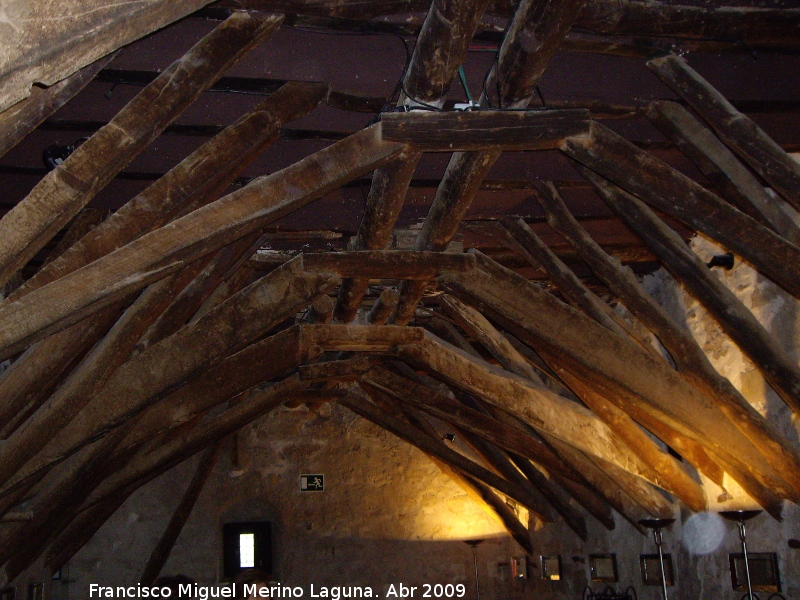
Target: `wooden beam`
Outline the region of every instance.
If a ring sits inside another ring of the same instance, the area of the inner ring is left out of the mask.
[[[357,397],[352,393],[340,399],[339,403],[366,419],[382,427],[394,435],[418,448],[425,453],[436,457],[460,471],[465,475],[483,482],[500,492],[526,506],[535,506],[536,502],[527,492],[519,487],[444,445],[433,439],[416,428],[396,417],[387,414],[368,401]]]
[[[535,438],[522,432],[517,428],[488,417],[420,383],[380,368],[374,368],[362,378],[363,382],[407,404],[441,419],[452,423],[460,429],[474,433],[516,454],[532,459],[555,471],[562,470],[564,466],[550,450]]]
[[[258,178],[245,187],[139,238],[86,267],[27,294],[23,302],[5,302],[0,307],[0,356],[6,356],[46,335],[64,327],[132,292],[176,270],[186,264],[264,226],[389,160],[401,150],[402,145],[380,141],[380,124],[363,130],[271,175]],[[51,302],[53,298],[60,298],[58,303]]]
[[[463,272],[475,268],[476,262],[470,255],[444,252],[417,252],[398,250],[364,250],[359,251],[304,253],[304,263],[308,271],[314,271],[336,273],[343,277],[357,277],[367,279],[421,279],[428,280],[445,271]],[[271,270],[275,265],[275,260],[269,255],[256,255],[247,263],[257,270],[262,263],[264,270]]]
[[[778,478],[760,453],[742,433],[707,399],[664,363],[626,339],[615,335],[587,317],[562,303],[515,273],[480,255],[482,266],[467,277],[456,274],[440,276],[439,283],[451,293],[472,304],[525,342],[559,356],[559,360],[573,371],[584,371],[600,384],[606,385],[621,397],[632,397],[643,410],[732,463],[738,465],[790,499],[797,493]],[[497,289],[504,289],[502,296],[496,293]],[[565,441],[574,442],[567,434]]]
[[[77,71],[68,77],[46,88],[32,87],[27,98],[0,112],[0,158],[4,155],[44,121],[76,95],[94,78],[96,74],[115,57],[111,55],[100,59]]]
[[[651,247],[667,270],[698,299],[724,331],[751,360],[778,394],[796,414],[800,414],[800,368],[748,309],[722,281],[712,275],[697,255],[692,252],[673,231],[648,208],[635,197],[609,185],[602,185],[602,196],[609,206]]]
[[[171,65],[153,82],[145,88],[103,128],[76,149],[64,162],[46,176],[31,192],[0,220],[0,285],[5,284],[11,276],[29,260],[121,170],[214,81],[280,26],[282,16],[258,16],[237,12],[197,44],[183,57]]]
[[[123,468],[104,480],[81,507],[82,511],[104,501],[133,484],[140,486],[162,473],[206,448],[211,444],[238,430],[287,401],[293,394],[306,388],[308,384],[300,381],[297,377],[290,377],[282,381],[255,393],[229,408],[218,416],[203,420],[185,433],[173,437],[166,442],[145,453],[139,453]]]
[[[0,480],[5,482],[24,465],[26,460],[32,459],[17,478],[21,478],[47,464],[59,461],[89,441],[101,436],[181,383],[198,376],[213,363],[221,360],[260,337],[273,326],[304,308],[317,297],[333,289],[340,281],[333,275],[311,275],[303,272],[302,257],[298,257],[229,299],[192,324],[186,326],[117,369],[103,388],[68,424],[53,417],[37,427],[20,429],[0,450]]]
[[[587,386],[575,388],[579,384],[572,379],[565,379],[566,373],[560,373],[561,377],[565,382],[595,414],[601,418],[631,449],[635,450],[644,463],[673,483],[671,490],[692,510],[699,512],[707,509],[707,503],[703,490],[692,481],[689,476],[673,457],[662,451],[644,431],[623,411]],[[445,297],[445,303],[475,330],[482,342],[486,338],[493,349],[492,353],[504,357],[499,359],[502,364],[512,366],[509,370],[521,376],[541,383],[541,380],[525,359],[478,311],[454,298]],[[557,360],[550,355],[542,354],[545,361],[552,367]],[[556,258],[543,255],[547,265],[551,267],[548,258]],[[605,313],[597,311],[606,318]],[[619,335],[626,335],[620,331]]]
[[[216,198],[248,163],[273,140],[282,123],[299,117],[313,109],[324,95],[327,86],[315,84],[295,84],[282,87],[248,113],[199,148],[167,174],[123,206],[107,219],[82,237],[55,260],[47,264],[9,297],[9,301],[18,300],[30,292],[78,269],[174,218]],[[62,380],[68,364],[97,341],[117,317],[122,308],[108,308],[88,322],[81,323],[49,337],[26,351],[0,379],[0,423],[4,422],[44,389],[43,381],[52,381],[55,386]],[[157,323],[156,329],[147,332],[141,342],[141,349],[167,330],[171,333],[186,320],[181,321],[181,312],[197,310],[191,295],[193,289],[202,297],[208,293],[201,285],[213,285],[225,272],[214,274],[213,267],[233,249],[234,244],[212,261],[208,278],[194,282]]]
[[[310,323],[328,324],[333,318],[333,313],[335,304],[332,298],[327,295],[323,295],[312,303],[309,308],[308,319]]]
[[[526,108],[540,77],[584,4],[584,0],[572,0],[556,3],[539,0],[523,0],[516,9],[499,51],[497,65],[493,67],[487,79],[486,89],[491,91],[498,83],[502,94],[497,100],[499,106],[505,108]],[[442,250],[456,233],[463,217],[471,205],[483,180],[500,155],[499,149],[483,149],[479,152],[453,154],[416,242],[416,250]],[[393,321],[403,325],[411,321],[416,307],[424,292],[424,285],[413,282],[404,282],[400,289],[401,299]],[[481,98],[481,104],[489,104],[489,98],[485,93]]]
[[[505,500],[493,491],[491,487],[478,480],[466,477],[459,471],[435,456],[427,455],[442,472],[449,477],[471,497],[483,507],[488,508],[488,512],[494,517],[499,519],[511,536],[529,553],[533,552],[533,547],[528,529],[521,523],[516,514],[508,505]],[[444,445],[434,427],[421,416],[407,408],[398,408],[387,395],[376,389],[368,387],[361,387],[378,406],[390,412],[395,412],[405,416],[410,423],[428,435],[440,445]]]
[[[541,150],[558,148],[562,140],[568,137],[587,134],[589,127],[589,111],[580,109],[568,110],[466,111],[421,111],[384,113],[381,118],[383,139],[404,143],[421,152],[506,151]]]
[[[395,309],[399,299],[398,293],[393,288],[385,288],[380,295],[375,301],[366,316],[367,323],[375,325],[385,325],[388,321]]]
[[[598,278],[610,289],[637,318],[657,336],[674,361],[677,369],[693,385],[701,391],[756,445],[773,467],[776,473],[786,473],[785,478],[796,487],[797,483],[791,474],[800,472],[796,450],[760,415],[729,381],[718,373],[692,336],[672,320],[668,313],[648,295],[630,270],[623,267],[604,252],[572,216],[558,194],[542,193],[541,200],[551,226],[573,244]],[[588,170],[582,168],[582,173],[596,185],[600,196],[611,200],[622,193]],[[715,480],[713,465],[695,452],[685,447],[682,451],[690,462]]]
[[[412,105],[421,101],[434,107],[442,104],[459,67],[463,62],[470,42],[486,5],[487,0],[469,0],[462,2],[451,0],[434,0],[423,8],[427,13],[404,78],[398,105]],[[387,246],[395,223],[400,214],[413,173],[422,155],[419,151],[407,147],[397,160],[375,171],[361,224],[352,244],[352,250],[378,250]],[[347,278],[339,291],[334,317],[340,322],[349,323],[354,319],[368,286],[366,278]]]
[[[152,585],[160,573],[168,559],[172,549],[191,513],[207,481],[212,473],[222,448],[222,442],[218,441],[215,445],[209,448],[201,458],[186,490],[156,546],[153,550],[143,570],[139,583],[144,586]]]
[[[298,368],[298,374],[301,380],[315,382],[331,380],[342,381],[354,381],[359,379],[373,367],[373,359],[367,356],[357,356],[353,358],[320,362],[303,365]]]
[[[538,430],[546,431],[579,448],[657,485],[669,489],[675,487],[671,482],[645,465],[635,453],[626,447],[616,435],[590,411],[572,402],[554,394],[547,389],[466,354],[426,333],[424,341],[414,346],[405,346],[398,349],[401,356],[434,371],[453,385],[474,394],[519,417]]]
[[[657,158],[637,148],[625,139],[598,123],[592,123],[590,136],[567,139],[561,151],[650,204],[719,242],[730,250],[740,255],[757,269],[793,295],[800,298],[800,249]]]
[[[648,61],[647,66],[679,95],[705,120],[709,123],[728,146],[742,158],[796,209],[800,209],[800,166],[756,124],[732,105],[682,58],[673,54]]]
[[[756,178],[711,131],[706,128],[681,105],[675,102],[655,101],[649,104],[646,111],[647,118],[690,159],[721,193],[724,197],[739,209],[785,238],[796,246],[800,246],[800,229],[774,198],[770,196]]]

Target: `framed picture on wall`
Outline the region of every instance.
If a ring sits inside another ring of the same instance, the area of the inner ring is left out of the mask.
[[[661,579],[659,554],[644,554],[640,556],[640,565],[643,585],[650,586],[661,586]],[[674,586],[674,572],[671,554],[663,554],[665,578],[667,586]]]
[[[606,582],[611,583],[618,582],[618,575],[616,558],[616,554],[593,554],[589,556],[590,576],[591,581],[596,582]]]
[[[552,581],[557,581],[561,580],[561,559],[560,555],[555,555],[553,556],[540,556],[541,568],[541,578]]]
[[[762,592],[780,592],[781,588],[777,557],[776,553],[748,553],[750,577],[753,591]],[[734,591],[747,591],[747,578],[743,553],[731,553],[729,557],[732,584]]]

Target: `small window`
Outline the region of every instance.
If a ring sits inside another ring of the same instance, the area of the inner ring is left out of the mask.
[[[748,553],[748,560],[750,576],[753,591],[760,592],[780,592],[781,589],[777,557],[777,553]],[[747,583],[744,557],[742,553],[734,553],[729,555],[733,591],[747,591]]]
[[[272,570],[271,528],[270,522],[245,522],[223,524],[223,570],[225,578],[233,578],[242,570],[250,568],[256,568],[271,574]]]

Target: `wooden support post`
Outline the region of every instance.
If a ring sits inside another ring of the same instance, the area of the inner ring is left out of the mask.
[[[648,61],[647,66],[679,95],[705,120],[711,125],[722,139],[796,209],[800,210],[800,165],[790,158],[786,152],[749,118],[737,110],[712,86],[687,64],[686,60],[673,54]]]
[[[590,136],[568,139],[562,147],[563,152],[646,202],[705,234],[741,256],[761,272],[796,297],[800,297],[800,249],[687,177],[600,124],[592,123]]]
[[[748,309],[719,279],[712,274],[696,254],[687,247],[676,233],[660,220],[657,215],[635,197],[606,183],[598,181],[598,185],[604,200],[620,217],[653,251],[667,270],[706,308],[723,330],[752,361],[779,395],[796,414],[800,415],[800,368]],[[750,415],[749,421],[758,422],[757,416]],[[739,419],[750,411],[740,410]]]
[[[279,218],[391,159],[402,149],[401,145],[381,141],[379,124],[360,131],[274,174],[258,178],[243,188],[141,237],[86,267],[27,294],[23,302],[5,302],[0,309],[0,356],[6,356],[46,335],[86,316],[124,296],[237,239],[262,228],[271,221]],[[55,297],[59,298],[58,304],[51,301]]]
[[[462,2],[450,0],[435,0],[426,7],[428,11],[403,80],[402,91],[398,104],[411,106],[422,103],[440,107],[463,60],[488,0],[469,0]],[[422,155],[419,151],[408,148],[392,163],[374,173],[365,209],[365,213],[356,236],[352,241],[352,249],[383,249],[389,241],[393,227],[399,215],[414,171]],[[335,316],[338,321],[347,323],[354,319],[369,284],[363,277],[345,279],[338,296]]]
[[[333,317],[334,303],[330,296],[324,295],[317,299],[310,305],[308,318],[311,323],[325,324],[331,322]]]
[[[331,290],[340,281],[333,275],[310,275],[303,272],[302,257],[298,257],[221,304],[193,324],[188,325],[117,369],[102,390],[67,424],[55,418],[47,420],[39,427],[20,429],[0,450],[0,480],[7,481],[37,451],[42,450],[27,466],[22,477],[46,464],[61,460],[88,441],[101,435],[141,410],[180,383],[199,375],[212,364],[252,342],[273,326],[304,308],[317,297]]]
[[[399,298],[398,292],[391,288],[385,288],[381,293],[372,306],[366,316],[367,323],[375,325],[385,325],[396,308]]]
[[[191,513],[193,508],[214,468],[222,447],[222,442],[218,441],[215,445],[209,448],[201,458],[185,492],[173,514],[165,530],[151,554],[143,570],[140,580],[142,586],[151,586],[160,573],[169,556],[171,551]]]
[[[656,335],[672,357],[678,371],[707,396],[761,451],[777,473],[788,473],[784,477],[796,487],[797,483],[791,474],[799,472],[797,452],[747,401],[729,381],[718,373],[692,336],[672,320],[665,310],[646,293],[630,270],[623,267],[604,252],[572,216],[554,188],[543,188],[540,198],[550,225],[572,244],[590,266],[593,272],[625,305],[638,319]],[[681,449],[673,446],[695,466],[717,483],[721,483],[720,474],[713,461],[690,448]],[[622,193],[588,170],[582,168],[582,173],[594,183],[602,197],[612,197]],[[661,436],[659,431],[652,432]]]
[[[31,192],[0,220],[0,285],[5,284],[11,276],[31,258],[128,163],[156,137],[192,102],[223,73],[238,62],[252,49],[279,27],[284,17],[274,15],[260,16],[237,12],[197,44],[183,57],[174,63],[142,91],[106,125],[75,150],[69,158],[46,176]]]
[[[711,131],[706,128],[681,105],[675,102],[655,101],[648,105],[646,114],[652,123],[685,154],[714,185],[724,197],[739,209],[785,238],[800,248],[800,229],[774,198],[770,196],[756,178]]]
[[[497,101],[501,108],[526,108],[534,93],[535,86],[584,5],[585,0],[567,0],[557,3],[540,0],[523,0],[517,7],[500,49],[496,66],[489,75],[486,89],[491,90],[499,83],[500,95]],[[473,153],[454,152],[416,242],[416,250],[443,250],[457,232],[461,221],[469,208],[483,180],[500,155],[499,150],[484,150]],[[404,282],[400,289],[401,298],[393,322],[406,325],[412,318],[416,307],[424,292],[424,285],[416,282]],[[482,104],[490,103],[490,99],[484,96],[480,99]]]
[[[559,361],[573,371],[586,371],[598,385],[605,385],[621,398],[628,397],[643,410],[732,463],[737,464],[786,497],[796,497],[796,492],[776,475],[757,449],[715,406],[662,361],[640,349],[627,339],[617,336],[584,315],[567,306],[515,273],[481,255],[481,268],[470,273],[468,277],[456,274],[440,276],[439,283],[454,295],[479,307],[482,311],[525,342],[559,356]],[[567,435],[563,439],[569,443],[576,442]],[[500,288],[505,291],[501,296],[495,292]]]

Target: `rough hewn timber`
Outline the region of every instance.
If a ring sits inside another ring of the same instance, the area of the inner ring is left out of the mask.
[[[174,512],[158,543],[152,552],[144,568],[139,581],[143,586],[151,586],[159,575],[168,558],[175,543],[191,513],[195,504],[212,472],[222,448],[222,443],[218,442],[208,449],[201,458],[180,502]]]
[[[541,200],[551,226],[569,241],[591,267],[593,272],[625,305],[642,323],[656,335],[672,357],[678,371],[713,401],[726,415],[761,451],[777,473],[785,473],[784,478],[796,487],[798,483],[792,473],[800,472],[796,450],[761,416],[729,381],[718,373],[693,337],[672,320],[666,311],[645,292],[632,272],[607,255],[571,215],[558,194],[541,194]],[[582,173],[595,184],[601,197],[611,199],[622,192],[585,168]],[[715,480],[713,465],[685,447],[681,451],[691,463]]]
[[[468,47],[486,5],[487,0],[469,0],[461,2],[450,0],[434,0],[423,8],[427,13],[404,78],[399,105],[413,105],[417,99],[427,104],[438,106],[442,104],[459,67],[464,61]],[[422,154],[408,147],[395,161],[375,171],[366,204],[364,215],[357,234],[351,243],[351,250],[383,249],[388,244],[392,230],[402,208],[413,173]],[[356,315],[368,285],[367,279],[359,278],[345,279],[338,295],[334,318],[343,323],[350,323]]]
[[[0,158],[4,155],[39,125],[84,88],[95,76],[114,56],[108,56],[92,63],[63,80],[46,88],[34,87],[27,98],[0,112]]]
[[[351,393],[340,399],[339,403],[366,419],[380,426],[405,441],[415,446],[425,453],[436,457],[460,471],[465,475],[483,482],[500,492],[526,506],[535,506],[536,502],[527,491],[508,481],[444,445],[399,418],[386,414],[371,403]]]
[[[800,369],[795,362],[731,290],[727,288],[683,242],[675,232],[660,220],[658,216],[638,199],[624,191],[607,184],[601,186],[603,199],[633,231],[637,233],[659,258],[664,267],[705,307],[725,332],[753,362],[773,388],[794,412],[800,415]],[[751,415],[749,421],[757,421],[755,415]],[[746,411],[740,411],[739,419],[745,415]]]
[[[283,16],[260,16],[237,12],[197,44],[183,57],[171,65],[154,81],[146,87],[104,127],[76,149],[64,162],[51,172],[21,201],[0,220],[0,285],[5,284],[11,276],[31,258],[121,170],[215,80],[279,27]]]
[[[304,308],[316,298],[332,289],[340,280],[332,275],[311,275],[303,272],[302,257],[298,257],[219,305],[198,321],[184,327],[117,369],[103,388],[68,424],[56,419],[43,429],[38,428],[28,434],[25,428],[20,429],[0,450],[0,480],[5,482],[36,452],[42,449],[24,468],[19,479],[47,464],[59,461],[89,441],[104,434],[184,382],[198,376],[211,365],[251,343],[275,325]]]
[[[385,113],[381,118],[383,139],[408,144],[412,149],[423,152],[511,151],[552,149],[557,147],[564,138],[589,133],[589,110],[577,109],[572,110],[526,111],[496,111],[486,110],[473,112],[453,111],[442,112],[428,111],[416,111],[404,113]]]
[[[85,267],[26,295],[24,302],[6,302],[0,308],[0,355],[9,356],[20,346],[25,346],[90,314],[121,297],[171,273],[186,264],[256,230],[391,159],[402,149],[402,145],[380,141],[380,124],[361,131],[271,175],[258,178],[243,188],[141,237]]]
[[[626,339],[612,333],[583,314],[562,303],[517,274],[481,255],[481,267],[466,277],[457,274],[440,276],[439,283],[453,294],[478,307],[482,312],[532,346],[543,349],[559,357],[560,363],[571,370],[590,373],[594,381],[608,386],[621,396],[634,397],[643,410],[732,463],[737,464],[786,497],[793,498],[797,493],[776,475],[758,450],[713,404],[664,363]],[[505,291],[501,296],[496,293],[499,287]]]
[[[335,305],[333,300],[330,296],[324,295],[317,299],[310,305],[309,310],[308,319],[310,323],[327,324],[333,319],[333,313]]]
[[[397,250],[372,250],[367,251],[304,253],[304,265],[308,271],[336,273],[343,277],[360,277],[372,279],[429,279],[445,271],[465,272],[476,267],[475,258],[467,254],[446,253],[441,251],[433,252],[417,252]],[[259,256],[255,256],[251,264],[257,264]]]
[[[262,415],[272,410],[290,398],[292,394],[306,388],[308,384],[300,381],[297,377],[290,377],[282,381],[248,396],[216,417],[204,420],[182,434],[174,436],[165,443],[154,448],[149,452],[137,454],[126,466],[109,477],[100,485],[84,503],[80,510],[85,510],[106,499],[132,484],[142,485],[173,466],[187,459],[216,441],[243,427]]]
[[[670,55],[649,61],[647,65],[652,70],[714,128],[723,141],[740,156],[795,208],[800,210],[800,166],[773,140],[749,118],[740,112],[731,104],[681,57]]]
[[[689,158],[720,192],[728,200],[738,208],[800,248],[800,229],[754,176],[711,131],[706,128],[682,106],[676,102],[656,101],[649,104],[646,111],[647,118]]]
[[[506,449],[536,461],[553,470],[561,470],[563,466],[547,447],[535,438],[525,434],[518,429],[490,418],[422,384],[384,369],[375,368],[362,378],[365,383],[379,389],[403,402],[443,420],[447,420],[462,429],[476,434]]]
[[[517,7],[500,49],[497,62],[487,78],[486,89],[491,91],[499,81],[501,94],[497,101],[503,108],[526,108],[533,95],[535,87],[561,42],[584,4],[584,0],[568,0],[556,3],[539,0],[524,0]],[[471,205],[483,180],[500,155],[499,150],[484,150],[477,153],[453,153],[416,243],[416,250],[442,250],[454,236],[463,217]],[[407,324],[413,316],[415,309],[425,290],[421,283],[403,282],[400,290],[401,298],[394,319],[397,324]],[[489,103],[489,98],[484,95],[481,99],[481,104]]]
[[[398,293],[392,288],[385,288],[381,293],[372,306],[366,316],[367,323],[375,325],[385,325],[388,321],[396,307],[399,299]]]
[[[598,123],[592,123],[590,136],[567,139],[561,150],[565,153],[648,203],[714,239],[749,262],[757,269],[793,295],[800,298],[800,249],[660,160],[638,148],[620,136]]]
[[[453,385],[474,394],[519,417],[538,430],[548,431],[566,442],[668,490],[677,487],[669,478],[656,473],[633,452],[600,420],[591,412],[575,403],[554,394],[545,388],[478,359],[472,357],[427,333],[424,341],[414,346],[405,346],[398,349],[401,356],[434,371]]]
[[[453,323],[436,313],[433,313],[434,317],[424,323],[424,327],[440,338],[468,353],[478,358],[483,358],[480,354],[466,338],[464,335]]]
[[[10,296],[10,300],[19,299],[29,292],[70,273],[186,212],[215,199],[233,180],[275,137],[282,123],[298,118],[314,108],[324,95],[327,86],[316,84],[287,84],[219,134],[204,144],[163,177],[127,203],[102,223],[86,234],[55,260],[46,264],[41,270]],[[32,400],[25,398],[48,389],[42,382],[61,383],[69,360],[79,356],[105,332],[122,309],[108,308],[87,322],[83,322],[49,337],[26,351],[0,379],[0,402],[2,415],[19,414],[20,408]],[[214,271],[213,267],[236,246],[231,244],[211,263],[208,280],[194,282],[158,322],[156,329],[147,332],[141,342],[143,348],[167,331],[171,334],[186,321],[181,321],[182,312],[198,310],[191,294],[193,289],[201,300],[208,292],[197,287],[202,283],[216,285],[217,278],[225,274]]]
[[[487,512],[494,517],[499,519],[510,534],[526,551],[533,552],[533,547],[528,529],[519,520],[516,515],[503,499],[487,485],[475,479],[469,478],[440,459],[429,454],[428,456],[444,474],[449,477],[471,497],[482,506],[489,509]],[[442,445],[441,439],[434,427],[420,415],[409,410],[398,410],[387,395],[376,389],[361,387],[380,408],[403,415],[413,425]]]

